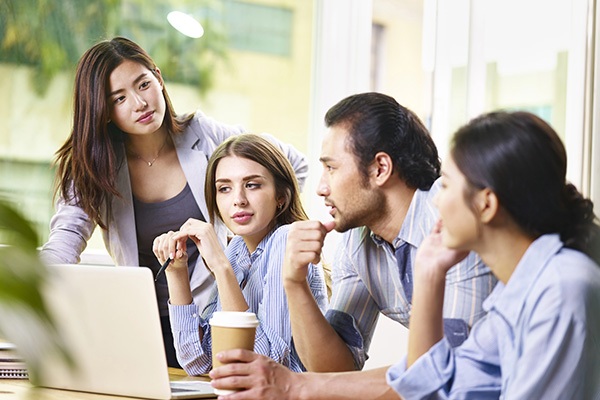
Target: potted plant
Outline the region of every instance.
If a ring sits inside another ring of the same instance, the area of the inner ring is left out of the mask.
[[[37,248],[39,239],[31,223],[12,205],[7,201],[0,198],[0,337],[16,345],[18,353],[26,361],[29,372],[36,376],[40,355],[50,351],[59,351],[69,359],[54,328],[51,316],[43,300],[42,289],[49,272],[39,258]]]

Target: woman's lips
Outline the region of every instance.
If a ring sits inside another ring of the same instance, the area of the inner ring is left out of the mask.
[[[239,224],[243,224],[246,223],[252,218],[253,214],[243,212],[245,213],[237,213],[232,216],[233,221]]]
[[[143,123],[151,122],[154,112],[148,112],[144,114],[135,122]]]

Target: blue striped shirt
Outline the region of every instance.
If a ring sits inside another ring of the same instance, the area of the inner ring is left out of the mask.
[[[303,371],[304,368],[292,344],[291,325],[287,300],[283,286],[282,268],[289,225],[284,225],[270,232],[259,244],[256,250],[251,255],[242,238],[238,236],[234,237],[225,250],[249,307],[247,311],[256,313],[259,323],[256,334],[254,351],[267,356],[297,372]],[[217,286],[215,285],[208,304],[201,313],[196,305],[169,305],[169,310],[174,342],[179,362],[189,375],[199,375],[209,372],[212,367],[212,339],[209,321],[213,313],[222,309],[218,296]],[[307,280],[318,305],[323,312],[327,306],[327,295],[322,266],[310,264]],[[199,337],[199,328],[203,331],[202,342]]]
[[[401,281],[395,254],[395,250],[406,241],[411,245],[411,260],[415,259],[418,247],[434,226],[438,218],[438,212],[433,203],[433,198],[439,189],[439,180],[434,183],[429,191],[416,190],[399,233],[392,246],[374,234],[366,227],[359,227],[344,233],[334,260],[332,271],[332,294],[331,303],[326,315],[329,322],[347,344],[353,354],[356,368],[361,370],[366,360],[379,312],[408,327],[411,306],[406,297]],[[482,303],[492,290],[497,281],[488,268],[475,253],[470,253],[464,260],[450,269],[447,275],[444,304],[444,318],[455,318],[464,320],[470,327],[483,316]]]

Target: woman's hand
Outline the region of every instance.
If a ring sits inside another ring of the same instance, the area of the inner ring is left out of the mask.
[[[159,236],[154,239],[152,249],[154,253],[161,265],[169,258],[171,261],[167,269],[181,269],[185,268],[187,271],[188,263],[186,244],[187,237],[179,237],[177,232],[170,231]]]
[[[189,238],[195,243],[208,268],[211,272],[216,273],[222,269],[231,269],[231,265],[227,259],[212,224],[196,219],[188,219],[181,227],[179,231],[175,232],[172,239],[177,243],[184,242]]]
[[[178,232],[170,231],[155,238],[153,245],[153,251],[162,266],[167,259],[172,259],[165,271],[170,296],[169,300],[172,305],[186,305],[191,304],[193,300],[190,287],[188,273],[188,257],[186,249],[186,243],[187,237],[177,237]]]
[[[411,366],[436,343],[443,338],[444,333],[443,320],[443,311],[446,275],[447,271],[467,255],[469,251],[460,251],[447,248],[442,242],[442,224],[441,220],[436,223],[431,232],[422,242],[417,251],[415,262],[414,277],[414,287],[411,310],[407,357],[407,369]]]
[[[223,311],[244,311],[248,309],[248,305],[244,297],[232,267],[223,250],[217,236],[213,226],[211,224],[195,219],[190,219],[180,227],[180,231],[173,236],[176,241],[190,238],[196,245],[206,265],[214,275],[218,287],[219,297]]]
[[[469,252],[450,249],[443,244],[442,235],[442,221],[438,220],[431,232],[423,241],[417,250],[415,263],[417,266],[416,271],[421,274],[445,277],[448,270],[467,256]]]

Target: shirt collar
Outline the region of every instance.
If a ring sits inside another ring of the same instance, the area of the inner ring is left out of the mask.
[[[255,262],[265,250],[269,246],[268,244],[274,233],[279,227],[279,225],[275,225],[259,243],[257,247],[252,254],[249,254],[249,251],[245,243],[238,247],[235,256],[238,265],[243,266],[250,267],[251,263]],[[238,239],[243,242],[242,238]]]
[[[418,219],[425,215],[432,214],[436,216],[439,214],[433,203],[433,198],[440,188],[440,181],[438,178],[433,184],[430,189],[426,191],[417,189],[414,194],[401,227],[397,236],[392,244],[394,250],[396,249],[406,241],[413,246],[418,248],[421,243],[429,232],[424,232],[420,227]],[[381,246],[387,243],[381,237],[371,232],[371,236],[373,240],[377,245]]]
[[[484,310],[487,311],[493,309],[504,317],[510,324],[515,325],[525,305],[525,300],[531,289],[535,284],[540,274],[544,271],[552,257],[564,246],[558,234],[548,234],[540,237],[531,244],[522,257],[506,285],[499,281],[493,291],[484,302]]]

